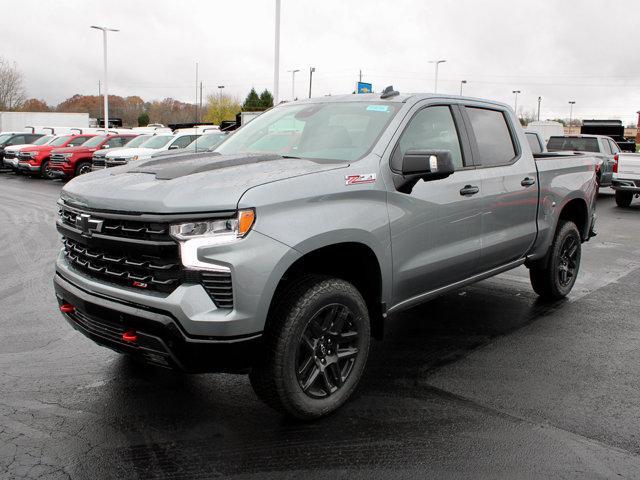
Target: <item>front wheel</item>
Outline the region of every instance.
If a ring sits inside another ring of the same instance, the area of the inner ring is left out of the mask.
[[[625,208],[630,206],[633,199],[633,193],[616,190],[615,193],[615,201],[618,207]]]
[[[530,278],[533,289],[541,297],[552,300],[558,300],[569,294],[575,283],[579,269],[581,256],[581,238],[575,223],[566,221],[559,224],[550,251],[549,256],[544,266],[531,266],[530,271]]]
[[[265,347],[264,358],[251,370],[250,379],[255,392],[265,403],[288,416],[300,419],[311,419],[320,417],[335,411],[349,398],[356,388],[366,365],[370,341],[370,322],[366,304],[358,290],[351,284],[341,279],[319,276],[312,276],[303,280],[281,296],[282,300],[270,316],[265,334]]]
[[[52,179],[51,171],[49,163],[50,162],[46,160],[42,162],[41,167],[41,177],[44,179]]]
[[[83,175],[84,174],[89,173],[92,171],[91,164],[87,162],[81,162],[76,168],[75,172],[75,176]]]

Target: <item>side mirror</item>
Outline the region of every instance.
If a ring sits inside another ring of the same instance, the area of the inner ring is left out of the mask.
[[[447,150],[408,150],[404,155],[402,161],[402,174],[405,176],[411,176],[416,175],[426,181],[428,181],[445,178],[453,174],[455,170],[452,159],[451,152]]]
[[[172,145],[167,149],[172,150],[178,149],[181,147],[178,145]]]
[[[108,144],[106,144],[101,147],[102,149],[106,149],[110,148]]]
[[[402,158],[401,175],[394,176],[394,182],[397,190],[404,193],[411,193],[413,188],[419,180],[430,181],[446,178],[455,172],[455,168],[452,159],[451,151],[447,150],[407,150]]]

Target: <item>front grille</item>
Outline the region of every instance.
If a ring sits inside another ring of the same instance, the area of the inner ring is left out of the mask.
[[[106,165],[105,157],[99,158],[94,157],[92,161],[92,170],[97,170],[104,169]]]
[[[202,284],[205,289],[218,308],[233,308],[233,294],[231,274],[227,272],[201,272],[201,278]]]
[[[19,152],[17,156],[20,160],[30,160],[34,157],[31,157],[28,153],[20,152]]]
[[[172,258],[160,257],[144,254],[131,255],[123,248],[108,248],[91,246],[68,238],[64,238],[64,254],[71,265],[75,268],[92,277],[125,286],[146,289],[168,293],[172,292],[186,278],[177,256],[177,245]]]
[[[115,158],[111,158],[106,161],[106,168],[109,168],[124,165],[128,163],[128,158],[123,158],[117,157]]]
[[[12,151],[6,152],[8,151],[5,151],[4,158],[7,159],[12,159],[16,157],[16,152]]]
[[[50,159],[52,160],[50,161],[60,162],[64,162],[66,159],[66,157],[62,154],[51,154]]]
[[[100,233],[121,238],[125,238],[142,240],[165,241],[173,241],[169,235],[168,225],[160,223],[132,221],[104,218]],[[77,213],[71,210],[61,209],[59,212],[61,220],[65,224],[75,228]]]
[[[59,211],[65,257],[73,268],[90,277],[131,288],[170,293],[182,283],[201,284],[217,307],[227,309],[233,308],[233,297],[232,278],[230,272],[213,272],[188,270],[183,267],[179,253],[179,245],[169,236],[169,224],[165,223],[102,217],[98,214],[91,214],[91,221],[103,222],[99,227],[92,223],[93,229],[90,235],[80,233],[76,220],[81,212],[63,205]],[[79,224],[83,223],[81,218]]]

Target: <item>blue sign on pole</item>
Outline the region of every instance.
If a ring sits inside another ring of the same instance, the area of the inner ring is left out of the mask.
[[[370,83],[361,82],[357,82],[357,93],[360,94],[368,93],[372,93],[373,89],[372,88],[372,84]]]

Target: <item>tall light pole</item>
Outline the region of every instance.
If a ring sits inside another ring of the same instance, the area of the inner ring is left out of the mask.
[[[438,80],[438,76],[439,64],[444,63],[447,61],[445,60],[437,60],[433,61],[429,61],[429,63],[435,64],[435,76],[434,89],[434,93],[437,93]]]
[[[288,72],[292,73],[292,101],[295,101],[295,74],[300,71],[299,69],[295,69],[293,70],[289,70]]]
[[[511,92],[515,95],[514,110],[516,113],[516,117],[517,115],[517,106],[518,94],[523,93],[519,90],[515,90]]]
[[[109,128],[108,121],[109,117],[108,104],[108,79],[107,56],[107,32],[117,32],[120,30],[105,27],[95,26],[91,26],[91,28],[103,31],[103,46],[104,68],[104,128],[107,129]]]
[[[541,104],[542,98],[540,95],[538,98],[538,105],[537,120],[540,121],[540,116]]]
[[[467,84],[467,80],[462,80],[460,83],[460,96],[462,96],[463,92],[463,85],[466,84]]]
[[[279,67],[280,45],[280,18],[281,0],[275,0],[275,7],[276,8],[275,15],[275,42],[274,65],[274,85],[273,89],[274,101],[274,105],[277,105],[279,101]]]
[[[313,74],[315,71],[315,67],[310,67],[309,87],[309,98],[311,98],[312,94],[312,80]]]
[[[572,130],[572,115],[573,105],[577,102],[573,101],[569,101],[568,103],[570,104],[570,109],[569,128],[569,134],[571,134]]]

